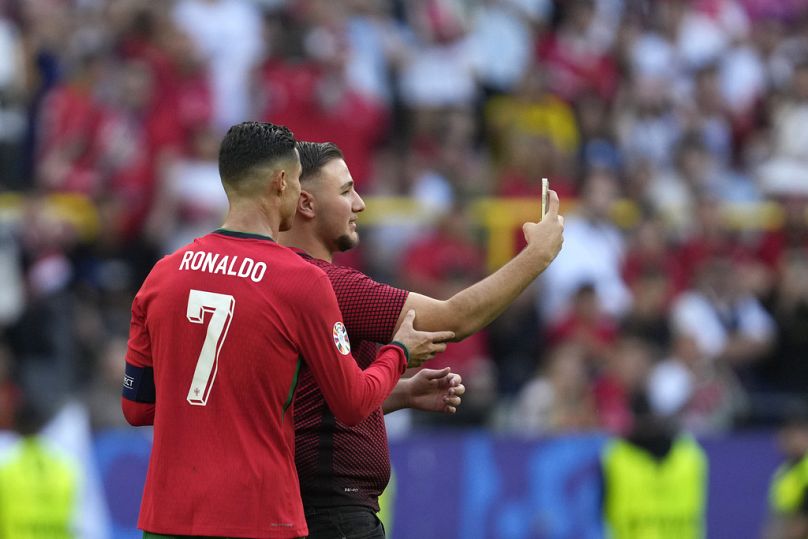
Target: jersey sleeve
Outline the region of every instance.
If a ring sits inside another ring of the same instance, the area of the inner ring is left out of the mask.
[[[386,343],[392,340],[396,324],[408,295],[407,291],[377,282],[361,272],[348,267],[334,266],[328,271],[346,327],[350,329],[350,336],[353,342],[366,341],[381,343]]]
[[[304,359],[308,365],[330,409],[337,419],[348,426],[356,425],[381,406],[407,367],[407,361],[403,350],[397,346],[385,346],[381,348],[373,364],[363,371],[351,355],[349,341],[335,295],[327,276],[322,273],[312,286],[312,293],[306,295],[307,299],[301,306],[299,325],[299,345]]]
[[[153,424],[155,408],[155,388],[151,352],[151,342],[145,322],[145,314],[141,303],[136,295],[132,308],[129,337],[125,361],[125,370],[123,382],[121,403],[124,416],[130,424],[138,426]]]
[[[126,356],[126,362],[139,367],[152,367],[151,346],[151,340],[146,326],[144,310],[139,296],[135,296],[132,306],[128,344]]]

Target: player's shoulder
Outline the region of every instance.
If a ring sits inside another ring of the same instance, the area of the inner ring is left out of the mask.
[[[360,270],[352,267],[335,264],[326,261],[313,259],[310,262],[322,270],[328,278],[339,300],[344,302],[347,298],[355,296],[365,298],[377,296],[379,294],[384,294],[389,295],[389,291],[396,290],[386,284],[378,282]]]
[[[312,257],[308,255],[296,251],[301,257],[305,261],[321,270],[331,279],[371,279],[360,270],[350,267],[337,264],[324,260]]]
[[[327,289],[333,289],[325,272],[320,268],[306,261],[293,251],[287,247],[277,244],[268,263],[268,276],[275,281],[284,283],[282,287],[278,289],[278,293],[295,298],[297,302],[306,302],[305,296],[316,296],[321,293],[325,293]],[[314,294],[300,294],[300,290],[306,290]]]
[[[322,268],[316,265],[311,264],[298,258],[298,259],[294,265],[297,271],[299,271],[301,278],[308,280],[309,279],[321,279],[328,280],[327,272]]]

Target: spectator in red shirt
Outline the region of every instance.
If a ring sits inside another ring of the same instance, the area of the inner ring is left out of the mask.
[[[594,368],[600,368],[607,361],[613,352],[613,348],[617,338],[617,326],[614,320],[601,309],[594,285],[588,283],[579,287],[573,296],[569,311],[559,319],[551,323],[547,331],[549,341],[554,345],[559,345],[563,343],[575,343],[585,351],[586,358]]]
[[[330,140],[338,144],[352,165],[354,179],[358,185],[365,186],[370,182],[373,151],[387,128],[388,111],[383,103],[354,89],[348,82],[346,73],[347,43],[341,33],[320,27],[321,40],[308,40],[320,43],[324,39],[334,47],[309,52],[304,59],[291,58],[287,51],[275,52],[260,67],[258,76],[259,92],[265,96],[259,106],[259,115],[267,121],[290,126],[300,139],[321,141]]]
[[[768,269],[777,275],[781,272],[785,263],[784,257],[788,251],[800,251],[808,254],[808,223],[806,216],[808,209],[808,197],[800,196],[790,196],[784,198],[781,203],[784,213],[784,220],[782,226],[767,230],[763,235],[756,248],[758,259],[762,261]]]
[[[618,80],[615,62],[591,36],[590,27],[595,19],[595,8],[593,0],[574,0],[564,4],[565,14],[559,29],[540,40],[537,46],[538,61],[547,67],[550,74],[550,85],[554,93],[568,101],[573,101],[587,89],[594,88],[603,99],[611,100],[616,90]]]
[[[739,240],[737,233],[729,228],[720,209],[720,202],[712,196],[702,196],[697,203],[693,228],[683,243],[678,247],[676,257],[684,273],[683,279],[685,287],[694,286],[698,273],[702,266],[714,258],[723,258],[736,261],[747,261],[752,259],[752,249]]]
[[[176,27],[170,19],[154,5],[147,4],[139,7],[130,15],[131,19],[123,30],[118,47],[123,59],[140,61],[148,66],[153,76],[154,94],[160,97],[153,104],[161,112],[170,113],[171,123],[177,130],[173,133],[177,140],[166,141],[183,148],[191,141],[192,133],[203,127],[212,126],[214,109],[213,96],[208,70],[194,41],[185,33]]]
[[[403,256],[401,271],[402,281],[409,287],[433,296],[448,297],[480,278],[484,271],[484,258],[481,248],[469,238],[469,226],[465,208],[457,203],[448,214],[440,218],[433,233],[415,241],[406,251]]]
[[[625,337],[619,341],[614,352],[608,360],[603,371],[597,378],[594,385],[594,393],[600,425],[611,433],[618,434],[628,433],[634,425],[634,413],[632,409],[632,403],[637,396],[644,395],[652,359],[650,348],[644,341],[631,337]]]
[[[628,286],[633,288],[643,276],[652,274],[666,276],[667,282],[666,301],[671,301],[674,295],[685,288],[685,271],[679,258],[666,234],[665,222],[660,217],[651,217],[643,220],[634,231],[629,240],[629,246],[623,261],[622,274],[624,280]]]
[[[105,172],[105,184],[103,193],[119,203],[120,231],[126,239],[131,239],[139,233],[152,204],[157,177],[166,163],[180,152],[182,144],[182,128],[174,119],[173,111],[161,106],[152,69],[143,61],[133,60],[122,64],[116,78],[114,106],[108,108],[98,133],[98,167]]]
[[[38,166],[36,172],[39,185],[47,190],[77,192],[90,195],[97,194],[101,187],[102,177],[96,165],[98,156],[97,140],[103,117],[103,109],[95,95],[102,73],[103,60],[99,55],[88,54],[77,60],[73,73],[66,82],[55,87],[46,95],[43,103],[38,131],[42,135],[37,142]]]

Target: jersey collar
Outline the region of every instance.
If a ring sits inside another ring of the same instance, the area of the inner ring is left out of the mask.
[[[252,239],[267,240],[275,243],[275,240],[269,236],[264,235],[260,234],[250,233],[230,230],[228,229],[221,228],[214,230],[214,234],[215,233],[233,237],[245,239]]]
[[[307,259],[313,259],[313,257],[308,253],[304,250],[297,247],[291,246],[287,247],[300,256]]]

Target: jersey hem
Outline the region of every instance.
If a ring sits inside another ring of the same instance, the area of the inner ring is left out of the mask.
[[[380,511],[379,504],[368,501],[364,501],[359,499],[351,499],[334,497],[330,499],[320,499],[305,501],[303,502],[304,512],[307,514],[313,510],[323,509],[346,508],[355,507],[368,508],[377,513]]]
[[[269,530],[260,530],[239,528],[203,527],[194,527],[189,530],[174,527],[146,526],[139,525],[140,529],[145,532],[162,535],[198,536],[211,537],[239,537],[247,539],[253,538],[268,539],[294,539],[308,536],[308,528],[305,526],[301,528],[291,528],[283,527],[273,528]]]

